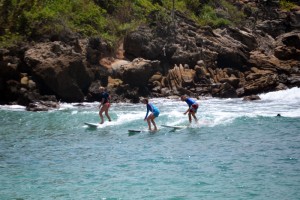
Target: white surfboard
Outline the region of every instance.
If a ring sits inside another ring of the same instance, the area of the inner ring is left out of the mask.
[[[164,125],[160,125],[163,127],[177,129],[183,129],[188,127],[186,126],[178,126]]]
[[[92,128],[96,128],[101,124],[95,123],[84,122],[85,125],[87,125]]]

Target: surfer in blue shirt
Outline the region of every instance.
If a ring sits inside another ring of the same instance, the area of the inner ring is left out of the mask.
[[[186,102],[187,103],[189,108],[188,108],[186,112],[184,112],[185,116],[188,112],[189,122],[191,123],[192,121],[192,117],[191,117],[192,115],[194,119],[197,123],[198,120],[195,114],[196,114],[198,107],[198,103],[192,99],[187,97],[186,95],[182,95],[181,98],[181,100]]]
[[[100,124],[103,124],[104,123],[103,112],[105,112],[105,114],[109,121],[111,121],[111,119],[108,113],[109,107],[110,109],[110,104],[109,99],[110,101],[110,96],[107,91],[106,92],[104,87],[100,87],[99,89],[101,93],[101,102],[99,106],[100,111],[99,112],[100,120],[101,118]]]
[[[151,103],[148,102],[150,101],[146,98],[142,100],[142,103],[146,104],[147,110],[146,117],[145,115],[144,121],[147,121],[150,132],[151,130],[151,123],[152,123],[154,127],[154,131],[158,130],[157,129],[156,123],[155,123],[154,119],[159,116],[159,114],[160,112],[158,108]],[[150,110],[150,112],[153,112],[148,116]]]

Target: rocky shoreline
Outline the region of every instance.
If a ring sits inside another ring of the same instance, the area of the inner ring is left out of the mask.
[[[243,97],[247,100],[257,99],[259,93],[279,90],[300,86],[300,7],[289,12],[279,11],[275,5],[269,7],[270,16],[266,15],[262,18],[254,17],[255,13],[247,13],[244,4],[248,5],[254,1],[240,1],[236,5],[244,9],[248,16],[247,26],[240,28],[227,27],[220,29],[213,29],[209,27],[201,27],[180,13],[176,12],[176,23],[141,26],[136,31],[129,33],[121,44],[117,52],[113,51],[106,42],[99,38],[81,39],[77,37],[71,36],[57,40],[45,40],[38,42],[28,43],[5,49],[0,50],[0,104],[17,104],[27,106],[27,110],[36,111],[60,107],[58,101],[70,102],[99,101],[99,86],[105,86],[111,94],[113,102],[138,102],[140,96],[159,97],[165,97],[184,94],[198,98],[202,96],[229,98]],[[157,22],[154,16],[153,22]]]

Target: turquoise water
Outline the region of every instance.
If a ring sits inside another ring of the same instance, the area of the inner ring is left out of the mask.
[[[147,124],[143,120],[146,110],[144,104],[113,104],[110,111],[113,122],[107,122],[99,128],[93,129],[86,127],[82,122],[98,122],[97,103],[87,103],[80,107],[70,104],[63,104],[60,110],[48,112],[27,112],[20,106],[1,106],[0,111],[1,118],[0,133],[0,199],[137,199],[260,199],[279,199],[296,200],[300,199],[300,88],[294,88],[289,90],[261,95],[262,100],[257,102],[244,102],[239,99],[209,99],[201,100],[198,114],[199,124],[177,131],[161,127],[162,124],[177,125],[184,125],[188,123],[187,117],[182,114],[187,108],[184,102],[164,99],[156,99],[150,100],[161,109],[161,115],[155,120],[161,130],[154,134],[144,132],[134,135],[128,135],[128,129],[147,129]],[[275,117],[279,112],[283,117]]]

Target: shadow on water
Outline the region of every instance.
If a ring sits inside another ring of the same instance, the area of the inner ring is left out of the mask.
[[[97,127],[93,127],[89,126],[84,129],[87,131],[96,131],[97,129]]]
[[[93,133],[94,136],[94,134],[98,134],[98,133],[102,135],[106,135],[114,133],[113,132],[112,130],[108,130],[104,128],[94,127],[86,127],[85,129],[84,127],[84,132],[87,133]]]

